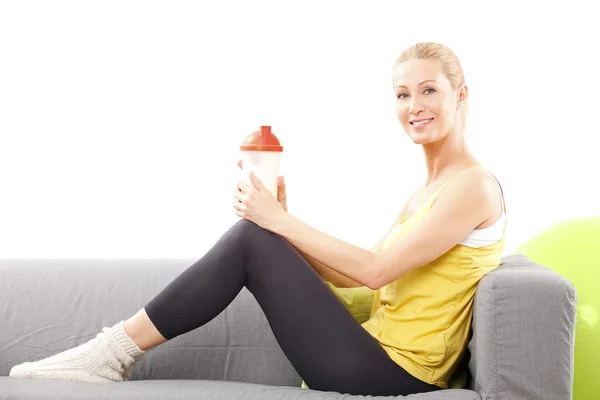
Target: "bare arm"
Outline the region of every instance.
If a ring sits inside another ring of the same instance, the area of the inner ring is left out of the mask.
[[[338,272],[312,257],[295,246],[289,241],[288,241],[325,281],[330,283],[339,288],[363,287],[364,285]],[[286,186],[283,180],[278,180],[278,193],[277,198],[285,211],[287,211],[286,192]],[[407,211],[408,206],[413,196],[413,192],[401,211],[400,215],[388,231],[389,232]],[[380,252],[387,232],[373,247],[370,251],[375,253]],[[242,161],[238,160],[237,165],[242,169]]]
[[[315,259],[292,244],[292,245],[323,279],[324,281],[332,284],[338,288],[349,288],[366,286],[336,271],[319,261]],[[405,204],[399,215],[392,225],[388,230],[371,249],[370,251],[377,253],[381,251],[386,236],[393,228],[406,214],[414,193],[413,193]]]
[[[322,263],[313,258],[309,255],[298,248],[294,246],[294,247],[301,255],[313,268],[321,277],[325,282],[329,282],[335,286],[339,288],[344,287],[348,288],[351,287],[356,287],[365,286],[360,283],[353,280],[334,270]]]

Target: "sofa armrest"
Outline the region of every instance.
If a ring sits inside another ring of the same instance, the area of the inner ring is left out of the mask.
[[[574,338],[576,315],[577,294],[572,283],[548,268],[535,263],[523,255],[504,256],[499,267],[485,276],[480,282],[475,295],[473,317],[473,336],[468,346],[471,353],[469,367],[473,377],[471,388],[479,393],[484,400],[515,400],[522,399],[559,400],[572,398],[574,355]]]

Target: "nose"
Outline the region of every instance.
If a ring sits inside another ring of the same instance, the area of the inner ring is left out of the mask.
[[[417,115],[425,109],[416,97],[412,97],[412,99],[409,106],[409,113],[413,115]]]

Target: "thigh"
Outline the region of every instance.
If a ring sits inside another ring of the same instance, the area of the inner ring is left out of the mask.
[[[252,292],[265,314],[278,342],[288,358],[299,374],[312,389],[367,395],[401,395],[436,390],[435,386],[424,383],[407,373],[390,358],[380,345],[354,318],[305,259],[282,237],[244,220],[242,225],[246,258],[247,287]]]

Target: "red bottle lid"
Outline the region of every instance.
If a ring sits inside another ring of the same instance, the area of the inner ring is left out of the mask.
[[[263,151],[282,152],[283,148],[280,143],[276,136],[271,132],[271,126],[260,126],[260,130],[255,131],[246,137],[244,143],[240,146],[240,150],[245,151]]]

